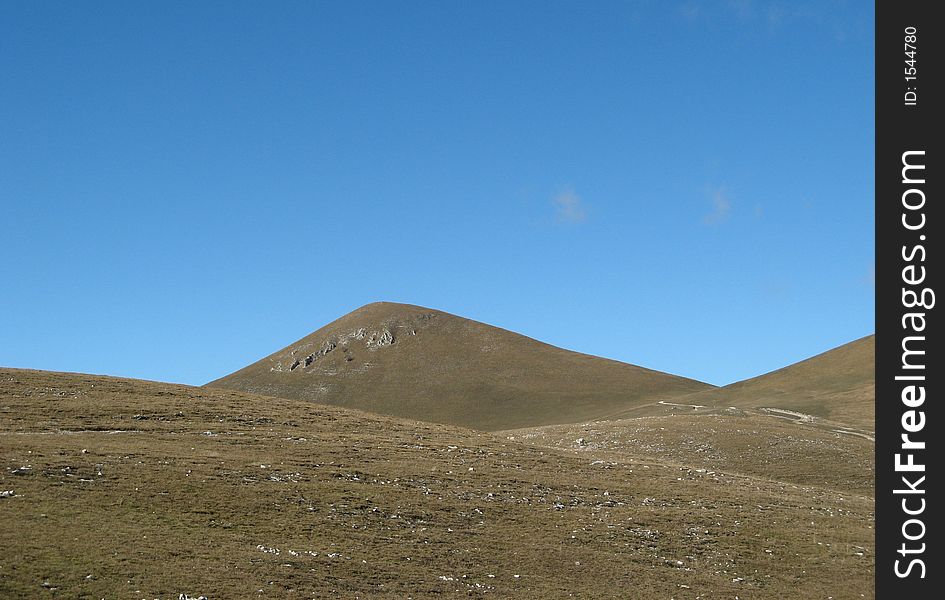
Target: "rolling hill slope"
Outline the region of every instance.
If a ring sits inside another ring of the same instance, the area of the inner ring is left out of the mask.
[[[360,308],[275,353],[226,377],[211,382],[208,386],[349,407],[383,414],[491,430],[564,423],[604,417],[637,404],[678,397],[713,388],[708,384],[620,362],[564,350],[512,332],[431,309],[395,303],[374,303]]]
[[[708,470],[720,470],[805,485],[817,485],[866,496],[874,494],[874,336],[869,336],[766,375],[673,400],[641,404],[615,416],[619,418],[518,429],[505,432],[509,439],[561,449],[600,459],[619,457],[630,460],[653,460]]]
[[[828,487],[839,491],[866,496],[874,495],[874,443],[871,438],[856,431],[832,428],[819,423],[789,421],[750,409],[718,414],[685,409],[672,415],[599,421],[513,430],[506,432],[508,439],[567,450],[600,459],[618,457],[635,460],[649,460],[754,476],[803,485]]]
[[[665,463],[573,453],[511,441],[487,433],[233,391],[84,375],[0,369],[0,546],[0,598],[177,598],[181,594],[219,598],[560,598],[743,598],[780,600],[873,597],[873,498],[832,489]]]
[[[679,402],[694,405],[747,408],[774,408],[799,412],[846,425],[872,431],[874,427],[875,405],[875,336],[871,335],[770,373],[722,387],[696,393]]]

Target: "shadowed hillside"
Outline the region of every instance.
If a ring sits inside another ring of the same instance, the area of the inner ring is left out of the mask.
[[[603,417],[636,405],[712,389],[708,384],[624,363],[564,350],[500,328],[422,307],[391,303],[374,303],[358,309],[277,352],[207,386],[241,390],[265,395],[308,400],[385,414],[489,430],[563,423]]]
[[[0,369],[0,546],[0,598],[177,598],[181,594],[219,598],[422,598],[437,597],[550,599],[565,598],[740,598],[784,600],[873,597],[873,499],[829,489],[676,464],[572,453],[529,445],[458,427],[397,419],[294,400],[258,396],[232,391],[83,375]]]

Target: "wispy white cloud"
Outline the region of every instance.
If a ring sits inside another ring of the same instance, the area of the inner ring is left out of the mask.
[[[839,43],[844,43],[851,35],[862,39],[873,33],[868,25],[872,12],[867,5],[856,11],[851,20],[851,15],[834,10],[839,2],[826,2],[820,0],[737,0],[685,0],[674,7],[680,17],[691,22],[705,22],[716,25],[733,21],[754,27],[763,26],[769,35],[774,35],[790,26],[809,26],[823,29]]]
[[[785,300],[791,297],[793,292],[793,285],[788,279],[773,279],[762,283],[760,287],[760,295],[767,300],[772,301]]]
[[[573,189],[567,188],[556,195],[553,200],[557,221],[567,223],[580,223],[586,221],[586,211],[581,197],[576,194]]]
[[[731,212],[732,208],[729,192],[724,186],[721,186],[710,190],[710,196],[712,208],[710,212],[703,216],[703,223],[706,225],[717,225],[727,220]]]
[[[781,25],[789,15],[783,7],[775,4],[767,6],[766,16],[767,22],[770,27],[777,27]]]
[[[731,0],[728,3],[729,8],[740,18],[749,18],[753,12],[753,0]]]
[[[704,20],[715,20],[719,18],[734,15],[741,19],[751,18],[754,14],[753,0],[728,0],[727,2],[699,0],[687,0],[677,6],[677,12],[685,19],[689,21]]]
[[[688,20],[693,21],[699,18],[703,12],[701,6],[695,2],[689,1],[679,6],[678,10],[681,16]]]

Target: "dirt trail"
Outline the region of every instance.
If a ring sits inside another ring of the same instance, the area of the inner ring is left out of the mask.
[[[816,417],[807,414],[785,409],[763,407],[758,410],[764,413],[777,413],[771,416],[789,419],[801,423],[815,423]]]
[[[875,437],[861,432],[849,430],[835,429],[831,430],[837,433],[857,436],[875,442]]]
[[[807,424],[823,428],[836,433],[857,436],[875,443],[875,436],[870,432],[866,432],[845,427],[841,427],[837,428],[839,424],[827,422],[815,416],[791,410],[767,407],[758,409],[763,413],[773,417],[785,419],[802,424]]]
[[[694,410],[707,407],[704,405],[694,405],[690,404],[674,403],[663,401],[658,401],[658,404],[666,406],[675,406],[688,407]]]

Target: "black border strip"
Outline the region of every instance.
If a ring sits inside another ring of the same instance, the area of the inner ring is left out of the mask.
[[[943,155],[938,149],[940,134],[935,119],[945,119],[945,105],[938,90],[943,65],[939,58],[945,27],[933,18],[934,2],[876,0],[875,57],[876,322],[876,592],[879,599],[914,599],[939,598],[944,592],[940,514],[945,508],[942,495],[933,493],[931,487],[943,488],[942,467],[932,456],[942,454],[945,389],[945,361],[932,347],[941,345],[941,327],[933,299],[945,268],[941,259],[942,209],[941,183]]]

